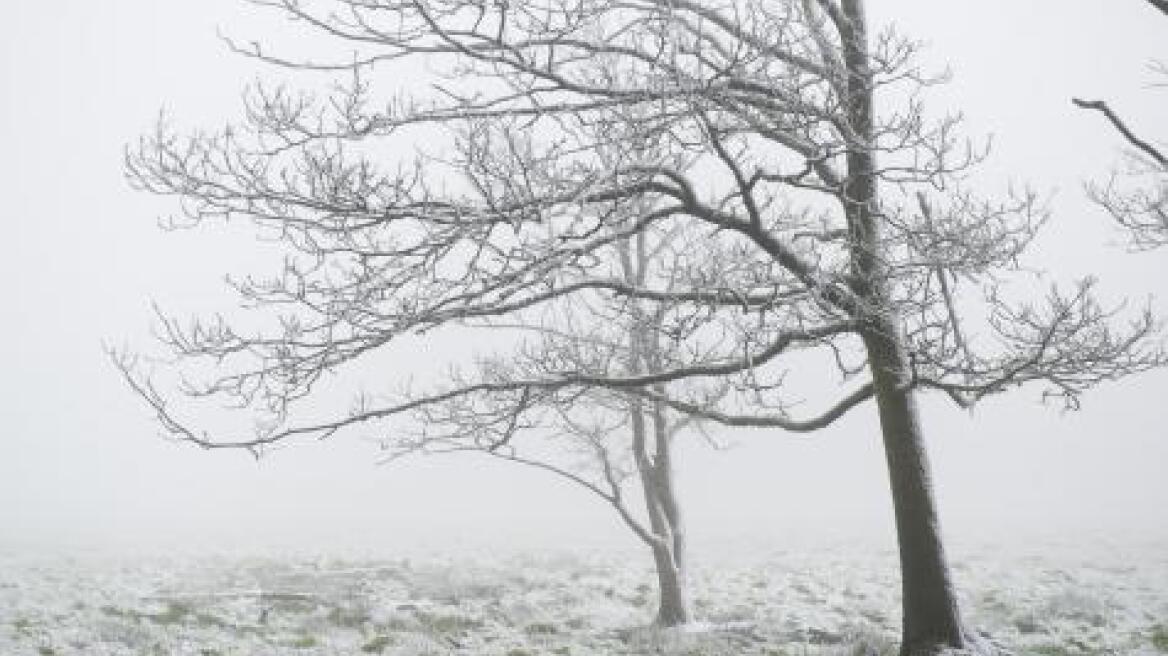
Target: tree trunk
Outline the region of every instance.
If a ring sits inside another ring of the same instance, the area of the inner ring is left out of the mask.
[[[973,648],[976,641],[967,640],[953,588],[941,538],[929,466],[912,386],[912,372],[901,329],[901,320],[890,293],[884,247],[881,237],[883,216],[880,205],[875,152],[877,147],[873,126],[873,80],[870,66],[863,0],[841,0],[843,23],[840,27],[847,77],[849,143],[846,157],[847,173],[844,189],[851,253],[852,287],[859,301],[857,309],[865,321],[863,339],[873,377],[894,508],[901,568],[903,618],[901,656],[927,656],[946,648]]]
[[[653,555],[658,578],[659,604],[655,624],[664,627],[678,626],[692,621],[692,610],[689,599],[686,573],[684,533],[672,480],[672,462],[662,409],[655,407],[653,413],[646,413],[643,400],[634,397],[630,404],[630,415],[633,434],[633,448],[640,478],[653,541],[646,541]],[[648,449],[649,431],[647,415],[653,418],[654,452],[651,457]]]
[[[659,508],[664,530],[659,536],[663,544],[653,549],[659,580],[660,602],[656,623],[660,626],[677,626],[693,620],[688,591],[685,532],[675,487],[671,443],[668,431],[665,405],[658,400],[653,405],[655,456],[652,466],[653,505]]]
[[[693,617],[689,596],[685,564],[680,558],[681,554],[675,552],[671,545],[661,545],[652,549],[656,568],[659,588],[659,604],[655,624],[661,627],[672,627],[686,624],[692,621]]]
[[[914,395],[909,386],[911,375],[902,345],[894,327],[886,325],[883,330],[866,336],[865,341],[871,364],[895,515],[902,582],[902,656],[914,656],[932,654],[942,647],[966,648],[966,638],[944,551],[934,499],[933,485]]]
[[[665,404],[660,401],[647,402],[635,394],[629,397],[630,422],[632,431],[632,450],[642,488],[649,524],[649,536],[642,536],[653,554],[658,580],[659,604],[655,624],[661,628],[688,624],[693,618],[688,590],[685,534],[674,482],[671,438]],[[629,368],[632,373],[661,370],[661,314],[647,316],[635,302],[630,309],[634,324],[629,335]],[[635,285],[644,285],[650,264],[643,233],[636,235],[635,250],[627,240],[621,252],[621,262],[625,280]],[[656,393],[665,394],[663,387],[655,387]]]

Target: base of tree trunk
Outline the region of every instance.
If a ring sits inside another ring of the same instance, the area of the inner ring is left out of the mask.
[[[658,577],[658,610],[653,625],[661,628],[683,626],[693,621],[693,614],[684,567],[677,562],[678,557],[674,550],[666,547],[652,549]]]
[[[938,643],[928,644],[904,644],[899,652],[900,656],[1010,656],[1012,653],[995,644],[989,639],[966,629],[963,641],[963,645],[959,647]]]
[[[695,622],[691,619],[663,619],[660,617],[656,617],[650,626],[656,629],[683,629],[691,627],[695,625]]]
[[[693,623],[693,619],[692,612],[687,608],[679,610],[673,609],[663,612],[659,610],[653,622],[653,626],[659,628],[670,628],[683,627]]]
[[[685,627],[693,623],[693,620],[689,618],[663,618],[659,616],[654,619],[654,620],[651,626],[656,628],[667,629]]]

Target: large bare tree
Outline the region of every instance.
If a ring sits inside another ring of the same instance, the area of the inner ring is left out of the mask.
[[[524,419],[534,397],[611,394],[638,399],[649,416],[664,409],[710,423],[808,433],[875,399],[886,455],[901,557],[904,654],[928,654],[949,646],[989,650],[962,621],[942,543],[916,395],[937,390],[961,406],[1032,382],[1073,408],[1087,387],[1164,363],[1148,313],[1123,319],[1094,299],[1091,280],[1034,295],[1032,275],[1018,262],[1047,215],[1031,192],[982,199],[964,181],[983,154],[967,146],[954,117],[926,113],[921,97],[935,81],[913,63],[919,46],[890,29],[871,33],[861,0],[513,0],[507,1],[259,0],[264,5],[344,47],[342,60],[284,55],[255,44],[234,48],[291,73],[334,72],[337,86],[314,93],[285,86],[252,88],[244,121],[226,131],[181,137],[162,127],[127,156],[128,176],[141,189],[182,198],[182,226],[244,215],[289,254],[278,275],[236,282],[246,305],[280,315],[276,328],[252,333],[220,320],[187,324],[164,318],[162,333],[181,363],[211,362],[211,373],[180,388],[190,396],[225,398],[266,415],[255,435],[207,435],[124,354],[114,354],[132,386],[152,405],[166,431],[205,448],[259,449],[297,437],[322,437],[350,427],[383,432],[405,416],[465,403],[489,404],[496,415]],[[486,370],[382,404],[364,403],[324,421],[304,407],[326,374],[372,354],[401,334],[526,317],[599,295],[624,302],[627,314],[661,318],[636,324],[637,341],[673,339],[660,366],[618,368],[549,357],[539,369]],[[605,250],[655,229],[682,234],[684,246],[656,275],[636,282],[614,272]],[[837,392],[829,399],[792,379],[808,377]],[[822,410],[797,417],[804,402],[824,403]]]
[[[1106,101],[1075,98],[1071,101],[1081,109],[1098,111],[1129,146],[1124,166],[1112,175],[1106,184],[1090,184],[1087,191],[1090,198],[1106,210],[1124,230],[1132,247],[1139,250],[1155,248],[1168,244],[1168,149],[1130,126]],[[1168,90],[1168,62],[1158,61],[1151,64],[1152,71],[1160,80],[1156,87]],[[1162,18],[1168,18],[1168,3],[1163,0],[1146,0],[1151,7],[1159,11]]]

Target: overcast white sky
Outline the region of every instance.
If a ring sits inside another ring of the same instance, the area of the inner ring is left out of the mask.
[[[33,545],[251,548],[255,546],[376,547],[480,534],[508,542],[626,539],[613,516],[582,493],[545,475],[470,458],[402,462],[378,468],[370,445],[346,438],[288,449],[257,463],[242,453],[208,453],[161,441],[145,408],[123,386],[101,352],[101,339],[149,347],[150,298],[176,306],[212,306],[222,297],[221,275],[246,264],[252,243],[159,232],[153,219],[171,205],[130,191],[121,176],[121,148],[147,130],[164,105],[182,126],[216,127],[237,116],[239,91],[256,70],[224,49],[215,30],[257,39],[287,26],[234,0],[118,0],[114,2],[10,2],[0,29],[0,214],[4,226],[0,278],[5,281],[0,338],[0,547]],[[1122,146],[1100,117],[1072,109],[1071,95],[1106,98],[1134,125],[1168,140],[1168,88],[1149,89],[1148,60],[1168,57],[1168,22],[1139,1],[992,0],[974,3],[871,0],[873,22],[894,19],[905,32],[930,42],[929,58],[951,64],[956,80],[937,98],[965,111],[971,133],[994,135],[993,174],[1055,192],[1055,216],[1041,247],[1042,261],[1063,276],[1099,273],[1106,292],[1141,299],[1156,293],[1161,313],[1168,313],[1168,251],[1127,256],[1107,220],[1083,199],[1081,181],[1106,174]],[[1082,412],[1067,414],[1039,405],[1036,390],[987,403],[971,416],[933,399],[925,402],[925,426],[934,459],[946,532],[958,541],[988,534],[1162,533],[1168,530],[1168,372],[1157,372],[1089,393]],[[742,434],[729,453],[688,452],[681,466],[692,532],[700,539],[749,534],[772,542],[861,531],[887,537],[892,527],[883,462],[870,406],[811,439],[766,432]],[[403,355],[403,370],[427,357],[423,350]]]

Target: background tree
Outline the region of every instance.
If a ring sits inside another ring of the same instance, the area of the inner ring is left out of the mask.
[[[1133,248],[1140,250],[1154,248],[1168,244],[1168,153],[1163,146],[1148,140],[1135,131],[1104,100],[1086,100],[1075,98],[1071,101],[1080,108],[1099,111],[1130,147],[1124,167],[1112,176],[1106,185],[1091,184],[1087,187],[1090,198],[1105,209],[1124,229]],[[1151,69],[1162,81],[1155,86],[1168,89],[1168,64],[1162,61],[1152,63]],[[1162,0],[1147,0],[1150,5],[1161,12],[1161,17],[1168,18],[1168,4]]]
[[[689,428],[705,434],[693,415],[675,412],[662,401],[603,387],[551,390],[525,387],[517,399],[509,395],[458,395],[414,408],[412,430],[402,429],[381,440],[391,459],[414,454],[477,453],[551,472],[603,499],[652,554],[657,575],[659,599],[655,625],[668,627],[685,624],[693,620],[688,580],[686,532],[676,482],[674,441]],[[520,346],[505,356],[483,359],[472,379],[507,386],[517,381],[547,379],[562,370],[585,372],[601,378],[666,372],[680,339],[665,329],[672,305],[659,303],[648,309],[637,299],[594,293],[563,297],[534,313],[511,312],[505,319],[469,323],[479,329],[521,333]],[[640,288],[659,272],[653,264],[671,256],[676,235],[646,230],[612,244],[608,250],[614,282]],[[644,510],[638,514],[629,497],[640,498]],[[686,331],[699,330],[702,320],[690,321]],[[456,375],[450,383],[455,388],[467,385]],[[707,399],[718,398],[719,390],[707,390]]]
[[[289,257],[277,276],[236,283],[246,304],[282,317],[269,332],[247,332],[218,319],[186,325],[165,318],[162,333],[181,363],[214,365],[182,388],[189,396],[225,398],[265,416],[256,435],[214,436],[195,428],[124,354],[115,354],[130,384],[150,403],[168,432],[206,448],[259,449],[295,437],[323,437],[356,425],[388,432],[390,420],[453,402],[504,404],[518,417],[534,395],[616,392],[708,422],[806,432],[821,429],[871,398],[876,400],[895,513],[903,586],[903,654],[926,654],[943,647],[983,648],[961,619],[941,538],[916,395],[934,389],[966,408],[988,395],[1034,382],[1072,408],[1093,384],[1163,364],[1147,312],[1123,322],[1094,299],[1090,279],[1036,300],[1019,259],[1047,216],[1034,194],[1023,192],[987,201],[971,191],[964,176],[982,155],[960,138],[957,118],[927,116],[920,96],[936,81],[913,65],[917,45],[890,29],[870,37],[861,0],[694,2],[688,0],[455,2],[451,0],[310,2],[263,0],[265,5],[356,52],[341,61],[284,57],[253,44],[238,51],[290,71],[333,71],[341,85],[318,94],[258,86],[249,93],[245,121],[227,130],[181,138],[162,127],[126,159],[130,179],[144,190],[182,197],[185,225],[244,215],[285,247]],[[621,370],[554,361],[527,377],[482,375],[321,420],[303,404],[327,373],[370,354],[405,333],[528,314],[601,292],[662,319],[655,334],[677,336],[664,366]],[[635,285],[613,277],[603,250],[656,228],[687,236],[662,273]],[[423,59],[431,85],[423,88],[398,67]],[[819,413],[796,418],[797,405],[830,396],[823,388],[838,389]],[[373,80],[400,91],[379,102],[372,94]],[[1009,286],[1017,271],[1026,284]],[[684,329],[698,316],[701,330]]]

